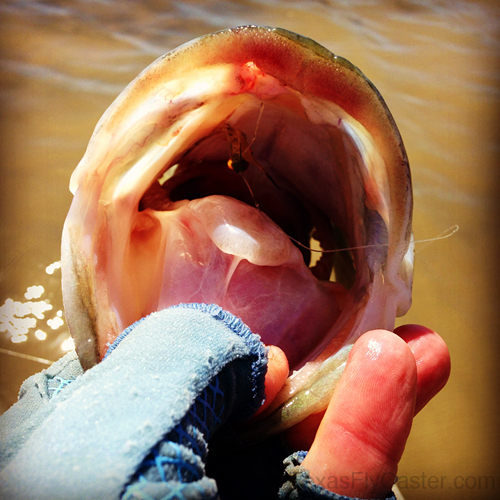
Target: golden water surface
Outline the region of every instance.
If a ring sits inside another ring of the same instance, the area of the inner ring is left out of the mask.
[[[500,1],[365,0],[338,1],[159,1],[67,0],[55,1],[5,0],[0,4],[1,82],[0,92],[1,202],[0,249],[0,410],[5,411],[14,401],[23,379],[45,367],[43,360],[57,360],[71,346],[62,310],[59,261],[62,225],[71,200],[68,186],[70,174],[82,156],[96,121],[124,86],[159,55],[197,36],[228,27],[245,24],[280,26],[310,37],[353,62],[375,83],[390,107],[404,139],[412,168],[415,201],[414,228],[416,240],[434,237],[457,223],[461,229],[448,240],[417,244],[413,307],[404,321],[424,324],[438,331],[448,343],[452,357],[452,376],[446,388],[416,419],[399,471],[401,489],[407,499],[469,499],[498,498],[500,489],[497,310],[498,306],[498,188],[500,71]]]

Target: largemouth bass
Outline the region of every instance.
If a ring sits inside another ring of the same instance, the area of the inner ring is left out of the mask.
[[[392,116],[375,86],[352,64],[309,39],[282,29],[248,26],[212,33],[183,45],[155,61],[125,88],[99,121],[84,156],[70,180],[74,198],[64,226],[62,248],[63,294],[67,321],[83,368],[88,369],[102,359],[109,345],[123,329],[151,312],[182,302],[216,303],[239,317],[268,344],[278,345],[287,355],[292,373],[277,398],[250,432],[262,436],[279,431],[326,407],[345,363],[351,345],[362,333],[375,328],[393,329],[396,317],[410,308],[413,267],[411,176],[404,146]]]

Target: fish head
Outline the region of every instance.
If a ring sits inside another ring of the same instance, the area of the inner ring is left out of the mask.
[[[331,386],[327,375],[342,367],[350,346],[363,333],[374,328],[393,329],[396,317],[410,308],[413,268],[411,176],[404,146],[392,116],[376,88],[354,65],[309,39],[282,29],[248,26],[213,33],[187,43],[155,61],[124,89],[97,124],[84,156],[72,176],[70,187],[74,198],[64,226],[62,245],[63,296],[67,321],[83,368],[88,369],[100,361],[119,332],[148,314],[182,302],[216,303],[239,317],[268,344],[278,345],[286,354],[293,372],[272,409],[275,415],[313,383]],[[305,398],[294,404],[292,423],[324,405],[329,393],[315,401]]]

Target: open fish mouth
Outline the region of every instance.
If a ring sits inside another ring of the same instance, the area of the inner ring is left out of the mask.
[[[157,60],[128,85],[99,121],[85,155],[70,180],[74,199],[63,230],[63,295],[67,319],[82,365],[87,369],[101,360],[109,345],[124,328],[150,313],[181,302],[216,303],[241,318],[266,343],[281,346],[294,372],[270,410],[277,427],[288,426],[325,406],[338,372],[357,336],[373,328],[393,329],[396,315],[405,313],[410,306],[413,259],[411,236],[412,197],[410,172],[402,140],[389,110],[373,85],[356,67],[311,40],[282,29],[250,26],[222,31],[193,40]],[[308,247],[329,251],[314,253]]]

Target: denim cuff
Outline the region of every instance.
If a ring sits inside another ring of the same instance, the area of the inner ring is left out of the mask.
[[[284,462],[285,468],[285,478],[284,483],[279,492],[278,496],[279,500],[363,500],[358,498],[349,497],[335,493],[312,481],[309,472],[301,465],[307,454],[306,450],[292,453]],[[390,495],[381,500],[395,500],[396,498],[392,491]]]

